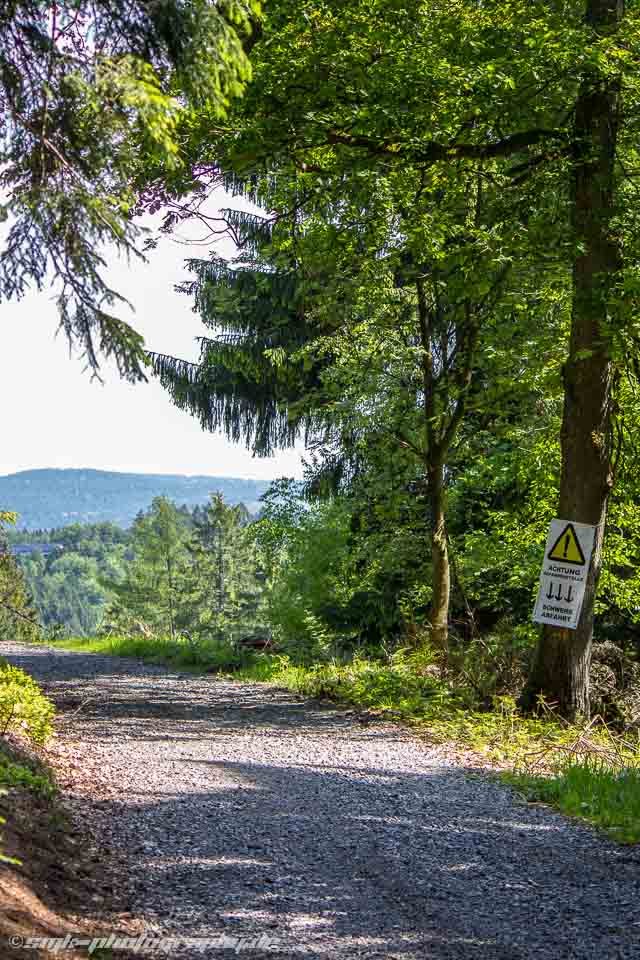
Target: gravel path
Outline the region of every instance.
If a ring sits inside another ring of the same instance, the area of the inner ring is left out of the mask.
[[[75,790],[74,805],[107,844],[132,852],[130,883],[134,909],[155,930],[198,937],[270,935],[272,947],[246,956],[332,958],[375,958],[483,960],[640,958],[640,850],[614,846],[584,826],[570,822],[543,807],[524,805],[498,785],[470,776],[402,730],[389,725],[360,726],[346,710],[303,700],[273,688],[180,675],[133,661],[3,643],[2,654],[37,677],[63,710],[60,745],[79,750],[102,779]],[[189,947],[168,954],[179,958],[199,955]],[[209,948],[204,956],[226,956],[228,952]]]

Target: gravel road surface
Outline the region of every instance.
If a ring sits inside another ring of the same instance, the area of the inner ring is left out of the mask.
[[[541,806],[526,805],[501,786],[463,771],[439,749],[428,747],[400,728],[384,724],[361,725],[346,709],[301,699],[270,687],[182,675],[135,661],[2,643],[0,653],[41,681],[61,710],[59,745],[81,758],[92,775],[71,790],[70,804],[107,845],[130,853],[130,869],[121,882],[131,888],[132,909],[155,931],[198,938],[269,936],[260,949],[237,954],[249,957],[371,958],[485,960],[640,958],[640,849],[620,847]],[[226,949],[175,946],[169,957],[232,956]]]

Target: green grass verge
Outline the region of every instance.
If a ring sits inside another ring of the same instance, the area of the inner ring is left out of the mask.
[[[622,843],[640,843],[640,770],[636,767],[621,766],[617,767],[588,757],[567,764],[553,775],[544,777],[515,773],[503,775],[503,779],[522,793],[528,800],[551,804],[567,815],[584,819],[607,832],[612,838]]]
[[[248,666],[256,656],[252,651],[236,651],[230,644],[212,642],[193,644],[184,639],[173,639],[166,637],[144,637],[108,636],[96,638],[70,638],[46,642],[46,645],[73,651],[136,658],[152,663],[178,667],[198,673],[232,671]]]
[[[327,698],[416,726],[433,741],[452,743],[481,754],[513,771],[504,777],[526,797],[554,805],[567,814],[581,817],[601,827],[623,843],[640,841],[640,755],[635,745],[623,742],[604,726],[584,729],[560,722],[550,714],[539,717],[523,717],[511,697],[496,698],[492,711],[475,710],[465,690],[456,689],[442,679],[427,652],[399,651],[384,661],[357,657],[347,663],[336,662],[306,666],[293,663],[289,657],[238,651],[228,644],[197,644],[160,638],[113,638],[57,640],[55,646],[78,651],[135,657],[199,672],[230,674],[238,680],[270,683],[310,697]],[[606,755],[610,760],[594,762],[593,755]],[[543,775],[532,775],[531,770],[543,771]],[[571,765],[566,762],[568,755],[575,758]]]

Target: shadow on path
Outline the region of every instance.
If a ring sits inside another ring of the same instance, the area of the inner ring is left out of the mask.
[[[72,708],[88,701],[69,723],[71,732],[111,768],[118,797],[97,802],[86,796],[80,802],[105,838],[131,851],[135,910],[164,929],[191,936],[271,934],[281,945],[281,955],[335,958],[462,958],[490,960],[640,958],[640,856],[634,850],[618,847],[544,808],[521,804],[501,786],[447,766],[403,730],[387,725],[362,729],[342,709],[321,703],[302,702],[288,693],[254,685],[178,676],[130,662],[84,655],[45,656],[29,652],[10,659],[44,681],[50,695]]]

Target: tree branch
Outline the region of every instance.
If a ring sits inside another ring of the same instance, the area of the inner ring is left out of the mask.
[[[466,159],[479,159],[513,155],[541,142],[565,140],[566,136],[562,130],[540,128],[511,134],[493,142],[475,144],[451,142],[447,144],[432,142],[423,147],[414,148],[405,146],[388,139],[375,140],[375,138],[333,130],[327,131],[327,143],[362,149],[374,156],[383,156],[406,160],[418,164],[423,163],[430,164],[443,160]]]

